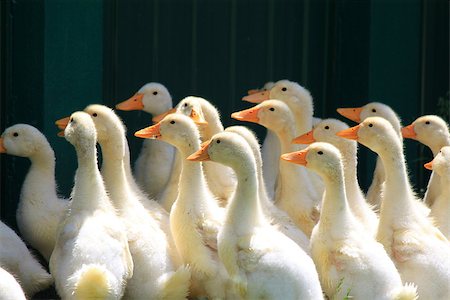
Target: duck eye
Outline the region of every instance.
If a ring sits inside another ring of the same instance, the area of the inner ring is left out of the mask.
[[[13,135],[14,137],[18,137],[20,135],[16,132],[14,132]]]
[[[320,155],[323,155],[323,152],[321,151],[316,152]]]
[[[377,109],[372,109],[372,113],[373,111],[375,114],[376,110]]]
[[[72,123],[73,122],[73,118],[70,118],[70,123]]]
[[[221,142],[219,138],[216,142],[218,144]]]
[[[288,88],[284,87],[280,90],[285,91],[287,91],[287,89]]]
[[[429,125],[430,123],[430,121],[426,121],[425,124]]]
[[[171,123],[169,124],[175,124],[175,121],[173,120],[169,122]]]
[[[268,109],[271,111],[275,111],[275,108],[272,107]]]
[[[93,113],[92,117],[93,115],[93,117],[97,117],[97,113]]]
[[[159,92],[155,91],[154,90],[153,95],[157,95],[158,93]]]
[[[371,123],[367,126],[372,127],[373,127],[373,124]]]
[[[329,126],[327,126],[323,127],[327,130],[329,129]]]
[[[184,103],[184,107],[187,107],[189,105],[186,103]]]

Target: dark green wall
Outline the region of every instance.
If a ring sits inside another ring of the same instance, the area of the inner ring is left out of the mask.
[[[146,82],[155,81],[165,84],[177,102],[187,95],[198,95],[209,99],[220,108],[225,125],[239,124],[229,118],[230,113],[250,105],[240,100],[249,88],[259,87],[267,81],[287,78],[302,84],[311,90],[315,100],[316,115],[320,117],[337,117],[336,107],[359,106],[374,100],[387,103],[397,111],[406,124],[425,113],[437,113],[437,100],[448,92],[448,2],[444,0],[332,0],[328,1],[306,0],[229,0],[210,1],[204,0],[104,0],[59,1],[55,0],[6,0],[0,2],[1,16],[1,76],[0,85],[1,105],[0,130],[19,122],[29,123],[43,130],[57,153],[57,176],[62,194],[68,196],[76,166],[73,148],[63,139],[57,138],[54,121],[84,107],[90,103],[100,102],[111,106],[131,96]],[[14,215],[22,181],[29,163],[25,159],[1,155],[1,218],[14,226]],[[429,151],[413,141],[406,141],[406,148],[414,183],[419,187],[425,187],[427,175],[421,164],[430,157]],[[134,131],[149,124],[150,117],[142,112],[119,112],[128,126],[132,156],[136,157],[141,141],[131,136]],[[374,155],[362,146],[360,153],[360,179],[364,188],[370,183]],[[245,124],[257,131],[262,139],[265,130],[255,125]]]

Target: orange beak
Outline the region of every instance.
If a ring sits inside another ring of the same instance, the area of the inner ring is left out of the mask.
[[[359,123],[361,122],[361,118],[360,115],[363,109],[364,108],[361,107],[357,108],[338,108],[337,111],[338,113],[347,118],[355,122]]]
[[[261,91],[258,89],[250,89],[252,90],[248,90],[247,94],[250,95],[255,94]]]
[[[159,122],[163,119],[168,115],[176,112],[176,108],[173,108],[163,113],[152,118],[152,120],[154,123],[158,123]]]
[[[144,94],[142,93],[136,93],[136,94],[127,100],[120,103],[116,105],[116,109],[126,111],[138,110],[142,110],[144,107],[142,99],[144,96]]]
[[[0,138],[0,153],[6,153],[7,151],[5,147],[4,146],[4,142],[3,138]]]
[[[161,139],[160,126],[161,126],[160,123],[157,123],[157,124],[145,128],[138,131],[134,134],[136,137],[152,139]]]
[[[70,117],[67,117],[60,119],[55,122],[56,126],[62,131],[58,132],[57,136],[62,137],[64,137],[64,131],[68,124],[70,120]]]
[[[202,143],[200,149],[189,156],[188,155],[187,160],[192,161],[209,161],[210,159],[208,152],[209,144],[210,146],[211,141],[207,141],[203,143]]]
[[[417,135],[414,129],[414,126],[415,125],[411,124],[407,126],[402,128],[401,130],[402,134],[403,137],[406,138],[415,139]]]
[[[201,114],[200,114],[194,109],[191,110],[190,118],[198,125],[208,125],[208,123]]]
[[[429,170],[433,170],[433,166],[432,168],[433,164],[433,161],[431,161],[425,164],[424,165],[425,168]]]
[[[265,91],[257,92],[250,94],[242,98],[242,100],[253,103],[260,103],[270,98],[270,91],[268,90]]]
[[[307,165],[306,156],[308,152],[308,150],[304,150],[288,153],[281,155],[281,159],[282,159],[289,162],[305,166]]]
[[[292,143],[297,144],[310,144],[316,142],[316,141],[313,136],[313,130],[312,130],[307,133],[297,137],[292,140]]]
[[[358,133],[360,126],[361,125],[358,125],[353,127],[337,132],[336,135],[347,139],[354,140],[358,140]]]
[[[237,120],[250,122],[257,123],[259,122],[258,113],[260,108],[254,107],[248,109],[237,112],[232,113],[231,116],[233,118]]]

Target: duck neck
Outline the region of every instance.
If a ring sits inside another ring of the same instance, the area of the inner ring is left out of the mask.
[[[300,135],[310,131],[312,129],[313,119],[313,112],[312,97],[308,96],[311,99],[301,101],[296,97],[292,97],[286,103],[294,114],[296,127],[296,135]]]
[[[414,197],[408,178],[403,151],[400,145],[400,141],[394,144],[389,148],[386,148],[382,151],[378,153],[382,161],[384,167],[386,179],[385,180],[385,191],[381,205],[380,216],[384,216],[383,211],[392,211],[389,213],[391,216],[393,211],[403,212],[399,215],[406,215],[411,212],[407,211],[413,208],[413,203],[411,202]]]
[[[232,226],[240,234],[245,234],[253,231],[254,227],[264,225],[264,219],[258,194],[258,186],[255,163],[244,162],[244,160],[239,160],[242,164],[234,168],[238,182],[236,190],[232,200],[228,205],[228,208],[225,222],[226,226]]]
[[[203,170],[202,163],[193,162],[186,159],[189,155],[199,150],[200,148],[200,144],[199,140],[193,140],[189,142],[182,145],[184,146],[178,148],[182,166],[179,181],[179,195],[177,199],[177,205],[190,206],[203,207],[208,198],[209,199],[207,191],[207,185]],[[190,201],[187,199],[192,199],[194,198],[198,199],[195,201]]]
[[[431,149],[433,153],[433,157],[434,157],[438,154],[442,147],[446,146],[450,146],[450,135],[448,135],[446,136],[438,141],[438,142],[433,145],[430,145],[430,149]]]
[[[321,216],[320,220],[321,226],[330,226],[332,228],[338,228],[341,230],[350,225],[353,217],[348,205],[342,168],[341,167],[336,175],[323,177],[325,189],[321,210]]]
[[[40,151],[38,151],[33,155],[29,157],[31,164],[30,168],[26,176],[22,186],[21,199],[26,202],[30,201],[34,203],[38,201],[50,202],[53,200],[57,200],[57,197],[39,197],[36,195],[47,195],[50,193],[56,196],[55,167],[55,157],[54,152],[50,146],[51,145],[44,145]]]
[[[124,165],[125,159],[124,142],[118,142],[124,139],[118,136],[116,138],[112,137],[109,141],[100,143],[102,149],[103,161],[101,170],[106,188],[109,192],[110,198],[115,208],[121,210],[129,208],[131,204],[130,199],[130,187],[128,183]],[[114,143],[111,141],[118,141]]]
[[[364,197],[360,188],[357,177],[357,149],[356,145],[349,145],[347,149],[342,153],[344,161],[344,174],[345,186],[347,195],[353,195],[354,197],[347,196],[347,201],[359,200],[363,201]],[[353,205],[360,205],[360,203],[353,203]]]
[[[75,184],[72,193],[73,200],[71,206],[71,210],[79,210],[93,211],[101,206],[110,205],[109,201],[106,201],[107,197],[102,178],[97,167],[97,151],[94,143],[86,147],[76,147],[77,154],[78,166],[75,176]]]

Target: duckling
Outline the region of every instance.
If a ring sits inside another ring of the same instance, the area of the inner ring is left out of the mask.
[[[438,116],[432,115],[425,115],[417,119],[411,124],[403,128],[402,129],[402,134],[404,138],[409,138],[417,140],[431,149],[432,150],[434,158],[443,146],[450,146],[450,136],[448,124],[443,119]],[[426,192],[424,196],[423,201],[431,208],[435,200],[439,195],[443,187],[441,185],[442,180],[439,175],[433,172],[429,180]]]
[[[161,143],[160,141],[150,140],[146,139],[143,143],[142,149],[135,163],[135,175],[138,183],[150,197],[159,198],[169,180],[172,169],[174,159],[175,151],[174,147],[166,143]],[[172,108],[172,98],[169,92],[165,86],[159,83],[154,82],[150,82],[141,87],[137,93],[127,100],[116,105],[116,109],[128,111],[131,110],[142,110],[156,116]]]
[[[224,210],[219,205],[207,185],[201,164],[191,162],[184,159],[189,155],[200,148],[200,136],[197,126],[190,117],[178,113],[168,115],[155,125],[143,129],[135,133],[135,136],[143,138],[155,138],[170,143],[176,147],[182,159],[182,165],[179,183],[179,192],[170,212],[170,224],[176,247],[184,263],[190,266],[192,273],[192,280],[191,295],[195,297],[203,296],[223,299],[228,297],[228,276],[217,255],[217,233],[223,222]]]
[[[312,184],[307,173],[303,170],[289,163],[282,161],[279,165],[280,167],[276,190],[275,201],[275,205],[284,210],[301,230],[309,237],[314,226],[318,222],[321,196],[317,195],[311,188]],[[284,103],[278,100],[267,100],[254,107],[243,111],[233,113],[232,117],[239,120],[245,121],[254,122],[269,128],[277,134],[281,147],[283,153],[299,150],[297,146],[290,143],[295,136],[295,124],[293,116],[288,106]]]
[[[280,157],[284,160],[305,166],[318,173],[324,181],[326,190],[321,208],[321,217],[311,236],[311,247],[312,257],[319,273],[322,286],[329,299],[342,299],[347,297],[357,299],[417,299],[416,287],[407,285],[403,288],[400,275],[381,244],[375,241],[374,237],[368,234],[362,223],[354,217],[347,200],[343,166],[343,158],[339,150],[329,143],[317,142],[300,151],[284,154]]]
[[[450,295],[448,284],[450,280],[450,245],[448,241],[427,216],[425,216],[416,203],[421,203],[416,197],[411,187],[407,173],[402,144],[398,137],[398,133],[387,119],[377,117],[369,117],[357,126],[338,132],[337,135],[346,138],[356,140],[378,154],[382,160],[386,176],[383,200],[381,204],[380,217],[377,239],[384,247],[388,254],[394,262],[404,282],[410,282],[417,285],[419,297],[423,299],[448,299]]]
[[[82,112],[76,112],[71,115],[70,120],[64,132],[65,138],[74,146],[77,153],[78,163],[72,195],[72,202],[68,215],[60,226],[54,250],[50,259],[50,270],[55,279],[56,288],[59,295],[65,299],[77,299],[96,298],[119,299],[124,295],[126,281],[132,277],[133,271],[133,263],[124,226],[118,217],[107,193],[101,176],[97,166],[97,152],[96,148],[97,136],[95,125],[89,114]]]
[[[10,228],[7,225],[0,221],[0,268],[6,269],[10,273],[16,277],[27,296],[31,298],[36,293],[49,287],[53,282],[53,278],[40,264],[37,260],[30,252],[19,236]],[[6,274],[2,274],[6,277],[0,276],[0,287],[3,284],[12,284],[11,279]],[[0,296],[5,289],[0,288]]]
[[[336,133],[350,127],[346,124],[336,119],[326,119],[317,124],[313,130],[305,134],[294,139],[292,143],[301,144],[310,144],[314,142],[327,142],[338,148],[342,155],[344,169],[345,187],[348,204],[353,214],[358,221],[362,223],[367,232],[375,236],[378,226],[378,218],[376,214],[366,202],[364,195],[359,186],[357,178],[357,142],[337,137]]]
[[[0,152],[22,157],[26,157],[30,159],[31,165],[22,186],[20,198],[16,214],[17,224],[20,232],[23,237],[30,245],[41,253],[44,258],[48,261],[55,245],[58,224],[64,219],[69,203],[69,201],[58,196],[55,178],[55,155],[53,150],[46,138],[40,131],[31,125],[23,124],[17,124],[6,129],[0,138],[0,142],[3,146]]]
[[[219,256],[225,267],[233,283],[233,288],[243,299],[324,299],[316,270],[311,259],[298,245],[274,228],[264,216],[259,199],[256,163],[250,147],[246,141],[239,135],[231,132],[216,133],[210,141],[203,144],[202,148],[188,157],[189,161],[203,161],[212,160],[227,165],[233,169],[238,179],[238,185],[232,200],[228,205],[224,224],[218,234],[218,246]]]
[[[372,102],[358,108],[338,108],[337,112],[343,116],[355,122],[359,123],[368,117],[377,116],[384,118],[390,122],[394,128],[399,139],[402,141],[401,128],[401,124],[399,116],[394,111],[392,108],[385,104],[377,102]],[[384,170],[381,159],[378,156],[374,172],[372,182],[367,192],[366,198],[368,203],[374,206],[375,210],[379,210],[383,194],[385,177]]]
[[[437,226],[447,239],[450,239],[450,214],[449,216],[450,209],[450,146],[444,146],[436,155],[432,162],[425,164],[425,168],[435,171],[441,181],[441,187],[440,193],[436,196],[435,200],[431,209],[430,215],[435,221]]]
[[[296,129],[295,136],[303,134],[311,130],[314,122],[313,115],[313,99],[310,93],[307,89],[295,82],[287,80],[278,80],[269,91],[265,91],[244,97],[243,100],[255,103],[259,103],[266,100],[272,99],[276,99],[281,101],[288,105],[294,116]],[[309,179],[313,184],[313,188],[316,194],[321,196],[324,189],[323,184],[319,176],[313,172],[306,170]],[[266,144],[270,147],[268,151],[272,153],[268,158],[275,162],[278,167],[280,152],[274,153],[278,149],[272,144]],[[264,146],[266,145],[264,142],[262,154],[263,153],[264,164],[270,166],[266,160],[265,150]],[[267,184],[275,186],[275,182],[272,183],[265,177]],[[264,174],[271,171],[267,171],[264,167]],[[269,186],[269,195],[271,195],[270,188]],[[269,134],[266,138],[270,138]]]
[[[286,212],[276,206],[267,195],[266,187],[264,181],[262,167],[263,164],[260,150],[260,146],[256,136],[251,130],[243,126],[232,126],[225,129],[226,132],[233,132],[238,134],[244,138],[251,147],[255,159],[258,178],[258,192],[262,210],[266,218],[269,220],[270,224],[277,228],[282,233],[291,239],[305,251],[309,256],[310,252],[310,241],[304,232],[299,229]]]
[[[97,131],[97,138],[102,150],[103,161],[101,170],[109,196],[121,219],[126,229],[129,247],[134,263],[133,277],[128,280],[124,297],[131,299],[186,299],[189,290],[190,280],[190,272],[188,267],[182,266],[176,271],[174,261],[179,261],[178,257],[173,258],[170,254],[175,255],[177,249],[171,249],[170,244],[171,235],[170,230],[166,233],[163,228],[169,227],[167,215],[162,207],[157,208],[158,204],[152,200],[142,198],[142,193],[136,193],[127,179],[125,168],[125,150],[127,146],[124,125],[118,116],[109,108],[105,106],[96,104],[87,106],[84,111],[92,117]],[[151,207],[143,204],[151,201],[155,204]]]

